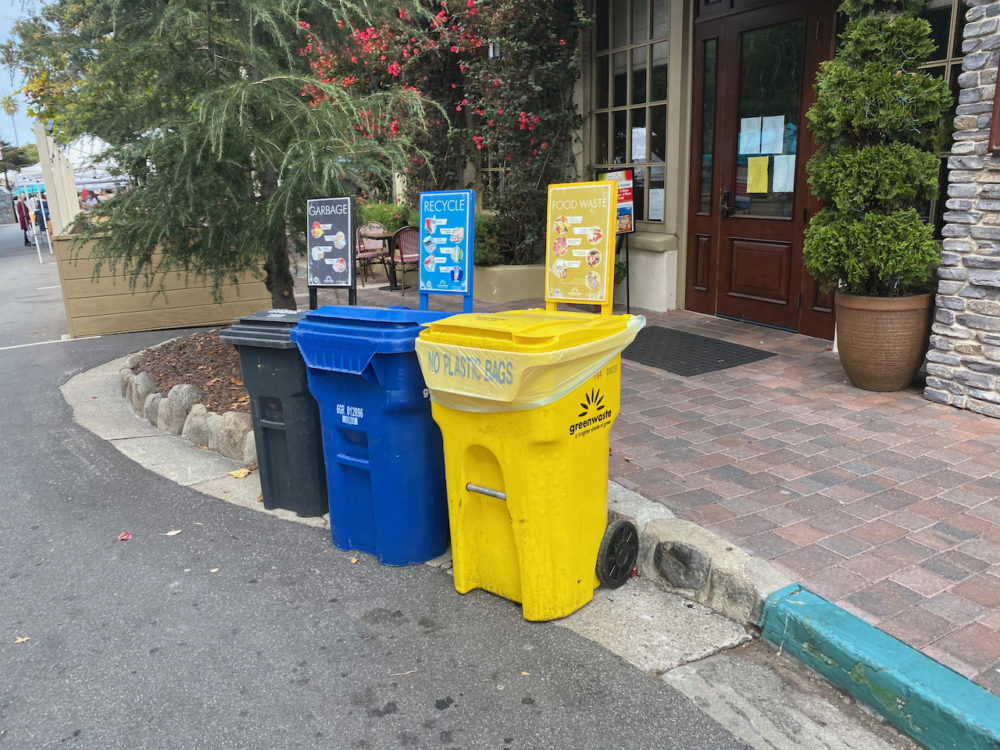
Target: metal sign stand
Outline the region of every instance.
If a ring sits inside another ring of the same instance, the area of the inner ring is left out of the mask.
[[[308,286],[309,296],[309,310],[316,310],[318,306],[318,295],[317,293],[318,287],[310,285]],[[351,306],[356,306],[357,302],[356,291],[356,274],[352,281],[352,286],[348,288],[348,304]]]

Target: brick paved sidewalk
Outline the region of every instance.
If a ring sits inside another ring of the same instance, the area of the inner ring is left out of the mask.
[[[757,363],[687,378],[627,361],[623,370],[622,414],[612,429],[611,475],[615,480],[766,559],[806,587],[1000,695],[1000,421],[925,401],[919,388],[892,394],[869,393],[851,387],[827,341],[696,314],[677,311],[647,314],[648,324],[681,329],[779,354]]]
[[[611,432],[611,478],[728,539],[750,553],[766,559],[804,586],[1000,695],[1000,420],[925,401],[919,388],[892,394],[867,393],[850,386],[828,341],[682,311],[655,313],[633,310],[647,315],[647,324],[674,328],[774,352],[778,357],[713,373],[685,378],[623,359],[622,411]],[[359,304],[418,306],[416,290],[406,295],[359,288]],[[475,303],[478,311],[542,306],[541,300],[502,305]],[[319,304],[346,304],[345,291],[321,290]],[[431,308],[460,310],[458,298],[434,297]],[[308,309],[304,286],[296,294],[300,309]]]

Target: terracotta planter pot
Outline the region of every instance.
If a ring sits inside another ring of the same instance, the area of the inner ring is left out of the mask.
[[[837,292],[835,297],[837,328],[837,344],[842,365],[852,384],[857,388],[873,391],[897,391],[909,387],[922,363],[928,346],[933,310],[933,297],[930,293],[891,298],[858,296]]]

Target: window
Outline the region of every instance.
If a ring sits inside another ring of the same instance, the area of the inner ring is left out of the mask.
[[[958,77],[962,70],[962,34],[964,26],[965,12],[963,0],[929,0],[922,15],[931,24],[931,36],[936,45],[936,51],[930,60],[922,67],[929,72],[946,80],[954,98],[952,110],[945,117],[949,132],[954,118],[958,95]],[[933,218],[937,235],[940,236],[947,197],[947,152],[941,155],[941,165],[939,173],[939,196],[928,208],[927,216]],[[943,147],[950,148],[950,142]]]
[[[594,165],[597,172],[630,168],[634,170],[635,220],[645,222],[663,222],[667,110],[667,67],[669,48],[669,0],[596,0],[594,75],[593,79]]]

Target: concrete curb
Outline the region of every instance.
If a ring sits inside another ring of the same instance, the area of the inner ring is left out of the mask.
[[[325,529],[329,528],[328,516],[303,517],[284,509],[266,510],[260,500],[261,489],[258,472],[254,472],[245,477],[237,477],[229,473],[243,467],[242,463],[216,452],[200,448],[185,438],[159,430],[134,412],[129,402],[121,397],[119,373],[131,357],[122,357],[79,374],[69,379],[59,390],[72,409],[74,421],[109,443],[126,456],[147,469],[173,482],[227,502],[301,524]]]
[[[877,712],[901,730],[932,750],[986,750],[1000,748],[1000,699],[962,676],[833,604],[797,585],[792,585],[772,594],[765,604],[760,623],[764,638],[793,655],[859,702]]]
[[[608,515],[631,519],[640,531],[639,572],[659,589],[699,603],[751,630],[761,629],[764,637],[781,651],[789,652],[860,703],[869,707],[931,749],[976,750],[1000,747],[1000,699],[965,678],[791,581],[765,561],[751,556],[737,546],[691,522],[676,518],[664,505],[608,481]],[[118,374],[128,358],[121,358],[71,378],[61,389],[79,424],[110,442],[134,460],[169,479],[225,501],[307,525],[328,528],[328,518],[301,518],[288,511],[266,511],[258,500],[260,490],[256,475],[236,480],[227,472],[240,466],[236,461],[199,449],[181,437],[162,433],[134,414],[120,394]],[[450,565],[450,554],[429,563],[447,569]]]
[[[689,521],[678,519],[665,507],[609,480],[608,503],[610,516],[627,518],[636,525],[640,535],[638,566],[640,575],[655,582],[659,589],[697,602],[746,627],[757,628],[765,602],[772,594],[790,585],[792,581],[772,567],[767,561],[752,557],[735,545]]]
[[[909,646],[807,590],[774,569],[767,561],[752,557],[737,546],[691,522],[676,518],[663,505],[609,482],[609,510],[634,521],[640,531],[639,572],[662,590],[691,599],[749,628],[760,628],[763,637],[780,651],[788,652],[861,704],[870,709],[931,750],[984,750],[1000,748],[1000,698]]]

